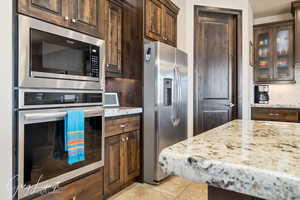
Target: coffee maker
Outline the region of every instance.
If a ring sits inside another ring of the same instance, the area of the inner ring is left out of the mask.
[[[255,103],[260,104],[268,104],[269,102],[269,86],[267,85],[255,85],[255,89],[254,89],[255,94],[254,95],[255,99]]]

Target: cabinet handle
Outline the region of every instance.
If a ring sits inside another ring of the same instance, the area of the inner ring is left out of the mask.
[[[281,114],[275,113],[271,113],[268,115],[273,116],[279,116]]]
[[[66,15],[64,18],[65,21],[68,21],[69,19],[68,15],[67,17]]]
[[[122,142],[125,142],[125,138],[122,138]]]
[[[119,126],[122,128],[124,128],[127,127],[123,124]]]
[[[76,24],[74,23],[76,23],[76,19],[72,19],[72,21],[71,19],[72,23]]]
[[[72,199],[72,200],[76,200],[77,199],[75,195]]]
[[[126,141],[130,140],[129,139],[129,137],[126,137]]]

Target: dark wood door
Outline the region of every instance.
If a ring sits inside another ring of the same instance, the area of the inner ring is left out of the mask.
[[[114,1],[110,1],[109,4],[108,17],[108,21],[107,42],[107,53],[106,72],[119,73],[123,72],[122,71],[121,65],[122,49],[122,5]]]
[[[164,7],[163,18],[163,38],[162,38],[165,43],[166,41],[166,43],[176,47],[177,43],[177,14],[173,12],[169,9],[166,7]]]
[[[99,32],[99,21],[100,11],[99,13],[100,7],[100,0],[72,0],[70,3],[70,10],[69,12],[73,14],[71,14],[70,25],[80,32],[82,32],[96,36],[100,37]]]
[[[194,84],[194,134],[198,134],[202,132],[216,127],[230,121],[236,117],[237,110],[236,106],[236,25],[237,27],[235,18],[231,15],[212,13],[206,13],[196,9],[195,16],[195,42],[194,51],[195,55]]]
[[[124,162],[125,175],[124,173],[125,178],[125,182],[128,182],[139,176],[140,172],[140,136],[139,131],[134,131],[126,134],[125,135],[126,142],[125,149],[125,155],[124,159],[125,163]]]
[[[145,34],[150,38],[160,41],[162,37],[163,33],[163,6],[160,1],[156,0],[146,0],[145,3]]]
[[[21,13],[53,23],[64,26],[68,26],[69,20],[70,19],[69,12],[69,0],[19,0],[18,3],[18,11]]]
[[[119,135],[115,136],[109,137],[105,139],[105,156],[104,177],[104,197],[108,197],[119,191],[121,187],[124,183],[124,176],[122,170],[124,170],[124,147],[125,139],[123,135]]]

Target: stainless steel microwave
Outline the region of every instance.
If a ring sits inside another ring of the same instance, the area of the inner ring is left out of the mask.
[[[65,89],[78,89],[99,90],[103,90],[104,86],[105,41],[104,40],[48,23],[29,17],[23,15],[19,15],[19,54],[18,87],[23,88],[42,88]]]

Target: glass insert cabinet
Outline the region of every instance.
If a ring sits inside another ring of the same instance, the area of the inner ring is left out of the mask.
[[[288,21],[290,22],[286,22],[268,25],[260,25],[254,27],[254,33],[255,55],[255,66],[254,75],[256,83],[295,83],[294,66],[294,49],[293,45],[294,41],[294,34],[293,21]]]

